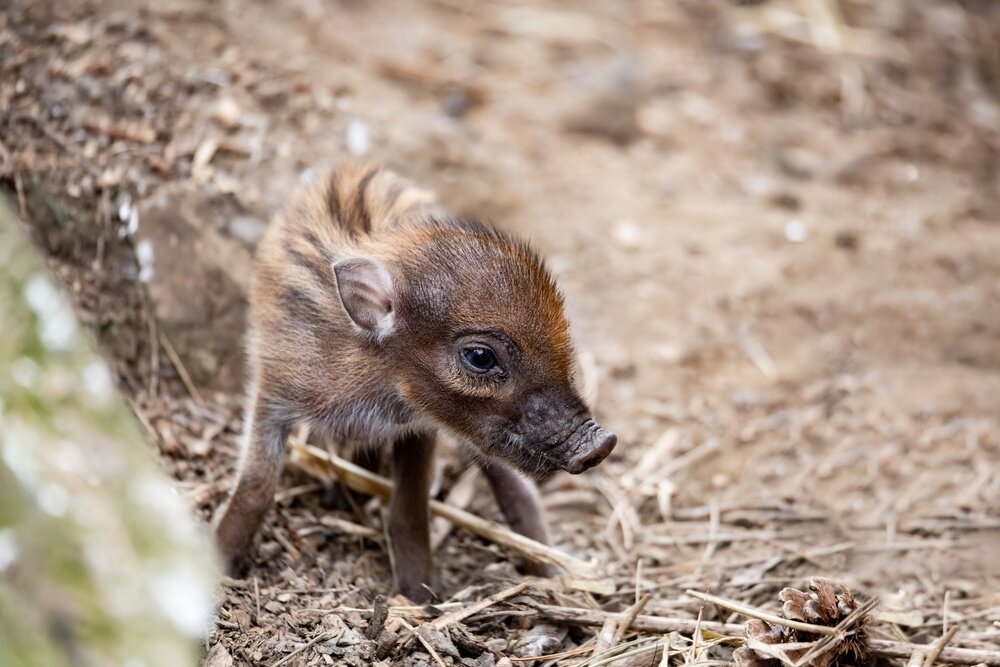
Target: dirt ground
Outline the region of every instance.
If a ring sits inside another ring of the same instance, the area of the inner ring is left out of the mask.
[[[170,471],[205,518],[222,500],[235,463],[240,422],[244,299],[255,241],[297,184],[352,156],[385,164],[434,189],[452,213],[486,219],[531,238],[548,258],[567,296],[595,410],[622,443],[605,465],[580,478],[556,477],[543,488],[556,547],[597,561],[613,587],[599,592],[539,590],[466,620],[456,655],[431,656],[421,641],[402,640],[380,664],[493,664],[587,646],[598,629],[544,620],[531,601],[618,612],[649,591],[645,615],[738,622],[744,618],[684,595],[689,587],[775,610],[780,588],[828,576],[910,615],[872,628],[883,639],[927,644],[958,623],[952,646],[1000,650],[1000,8],[990,2],[842,2],[842,19],[823,22],[825,2],[675,3],[635,0],[525,3],[173,0],[159,2],[6,0],[0,17],[0,178],[97,338]],[[383,539],[343,535],[329,517],[380,525],[377,503],[358,516],[326,510],[323,485],[290,466],[281,495],[257,545],[250,576],[223,587],[209,662],[256,665],[371,664],[373,648],[363,633],[374,597],[393,592]],[[438,550],[443,601],[468,602],[519,581],[510,552],[456,529]],[[440,494],[445,497],[464,464],[445,456]],[[477,492],[468,509],[498,520],[492,500]],[[729,648],[689,648],[685,655],[728,661]],[[615,664],[659,664],[651,652]],[[581,656],[538,660],[536,664],[579,664]]]

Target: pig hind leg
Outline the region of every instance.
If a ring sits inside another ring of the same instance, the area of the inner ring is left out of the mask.
[[[287,440],[291,424],[281,418],[280,414],[263,397],[255,396],[251,399],[247,417],[248,427],[236,483],[228,500],[218,513],[215,523],[216,542],[228,573],[237,574],[241,568],[254,537],[266,513],[272,505],[284,462]]]
[[[537,489],[531,481],[523,477],[510,467],[496,461],[482,463],[481,467],[490,485],[499,507],[511,529],[520,534],[547,545],[549,537]],[[528,562],[526,568],[529,573],[539,576],[556,576],[562,572],[557,566],[547,563]]]

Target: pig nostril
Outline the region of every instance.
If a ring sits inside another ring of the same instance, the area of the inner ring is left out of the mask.
[[[578,474],[587,470],[597,465],[607,457],[617,444],[617,437],[612,433],[600,431],[593,447],[586,452],[572,460],[566,469],[572,474]]]

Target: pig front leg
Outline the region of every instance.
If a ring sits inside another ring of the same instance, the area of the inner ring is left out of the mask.
[[[393,471],[394,489],[389,507],[389,528],[394,559],[396,584],[402,593],[415,602],[427,602],[431,597],[431,587],[433,583],[433,568],[430,542],[429,519],[429,497],[433,471],[435,440],[434,434],[414,434],[401,438],[393,443]]]

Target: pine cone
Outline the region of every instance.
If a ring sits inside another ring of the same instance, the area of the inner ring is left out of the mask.
[[[812,624],[834,627],[859,607],[859,603],[845,586],[836,584],[826,579],[814,578],[809,581],[809,593],[786,587],[778,596],[782,604],[782,614],[784,618]],[[794,661],[806,654],[807,650],[783,650],[780,645],[786,644],[817,641],[823,636],[778,625],[773,625],[757,619],[751,619],[745,626],[746,645],[734,652],[733,659],[739,667],[779,667],[782,663],[775,655],[775,651],[783,651],[788,658]],[[815,667],[860,667],[870,664],[871,657],[867,648],[867,617],[854,626],[854,632],[838,645],[815,657],[811,664]]]
[[[840,595],[834,591],[834,584],[829,580],[821,578],[812,578],[809,586],[811,593],[808,594],[793,588],[784,588],[779,595],[779,600],[783,602],[783,613],[786,618],[819,625],[835,626],[841,619],[839,604],[843,596],[847,610],[842,616],[846,616],[858,606],[848,590],[842,586]]]
[[[734,651],[733,659],[738,667],[770,667],[781,664],[780,660],[769,656],[763,646],[779,645],[796,641],[792,637],[788,628],[780,625],[771,625],[759,619],[750,619],[745,625],[746,645]],[[786,652],[789,657],[794,659],[794,656]]]

